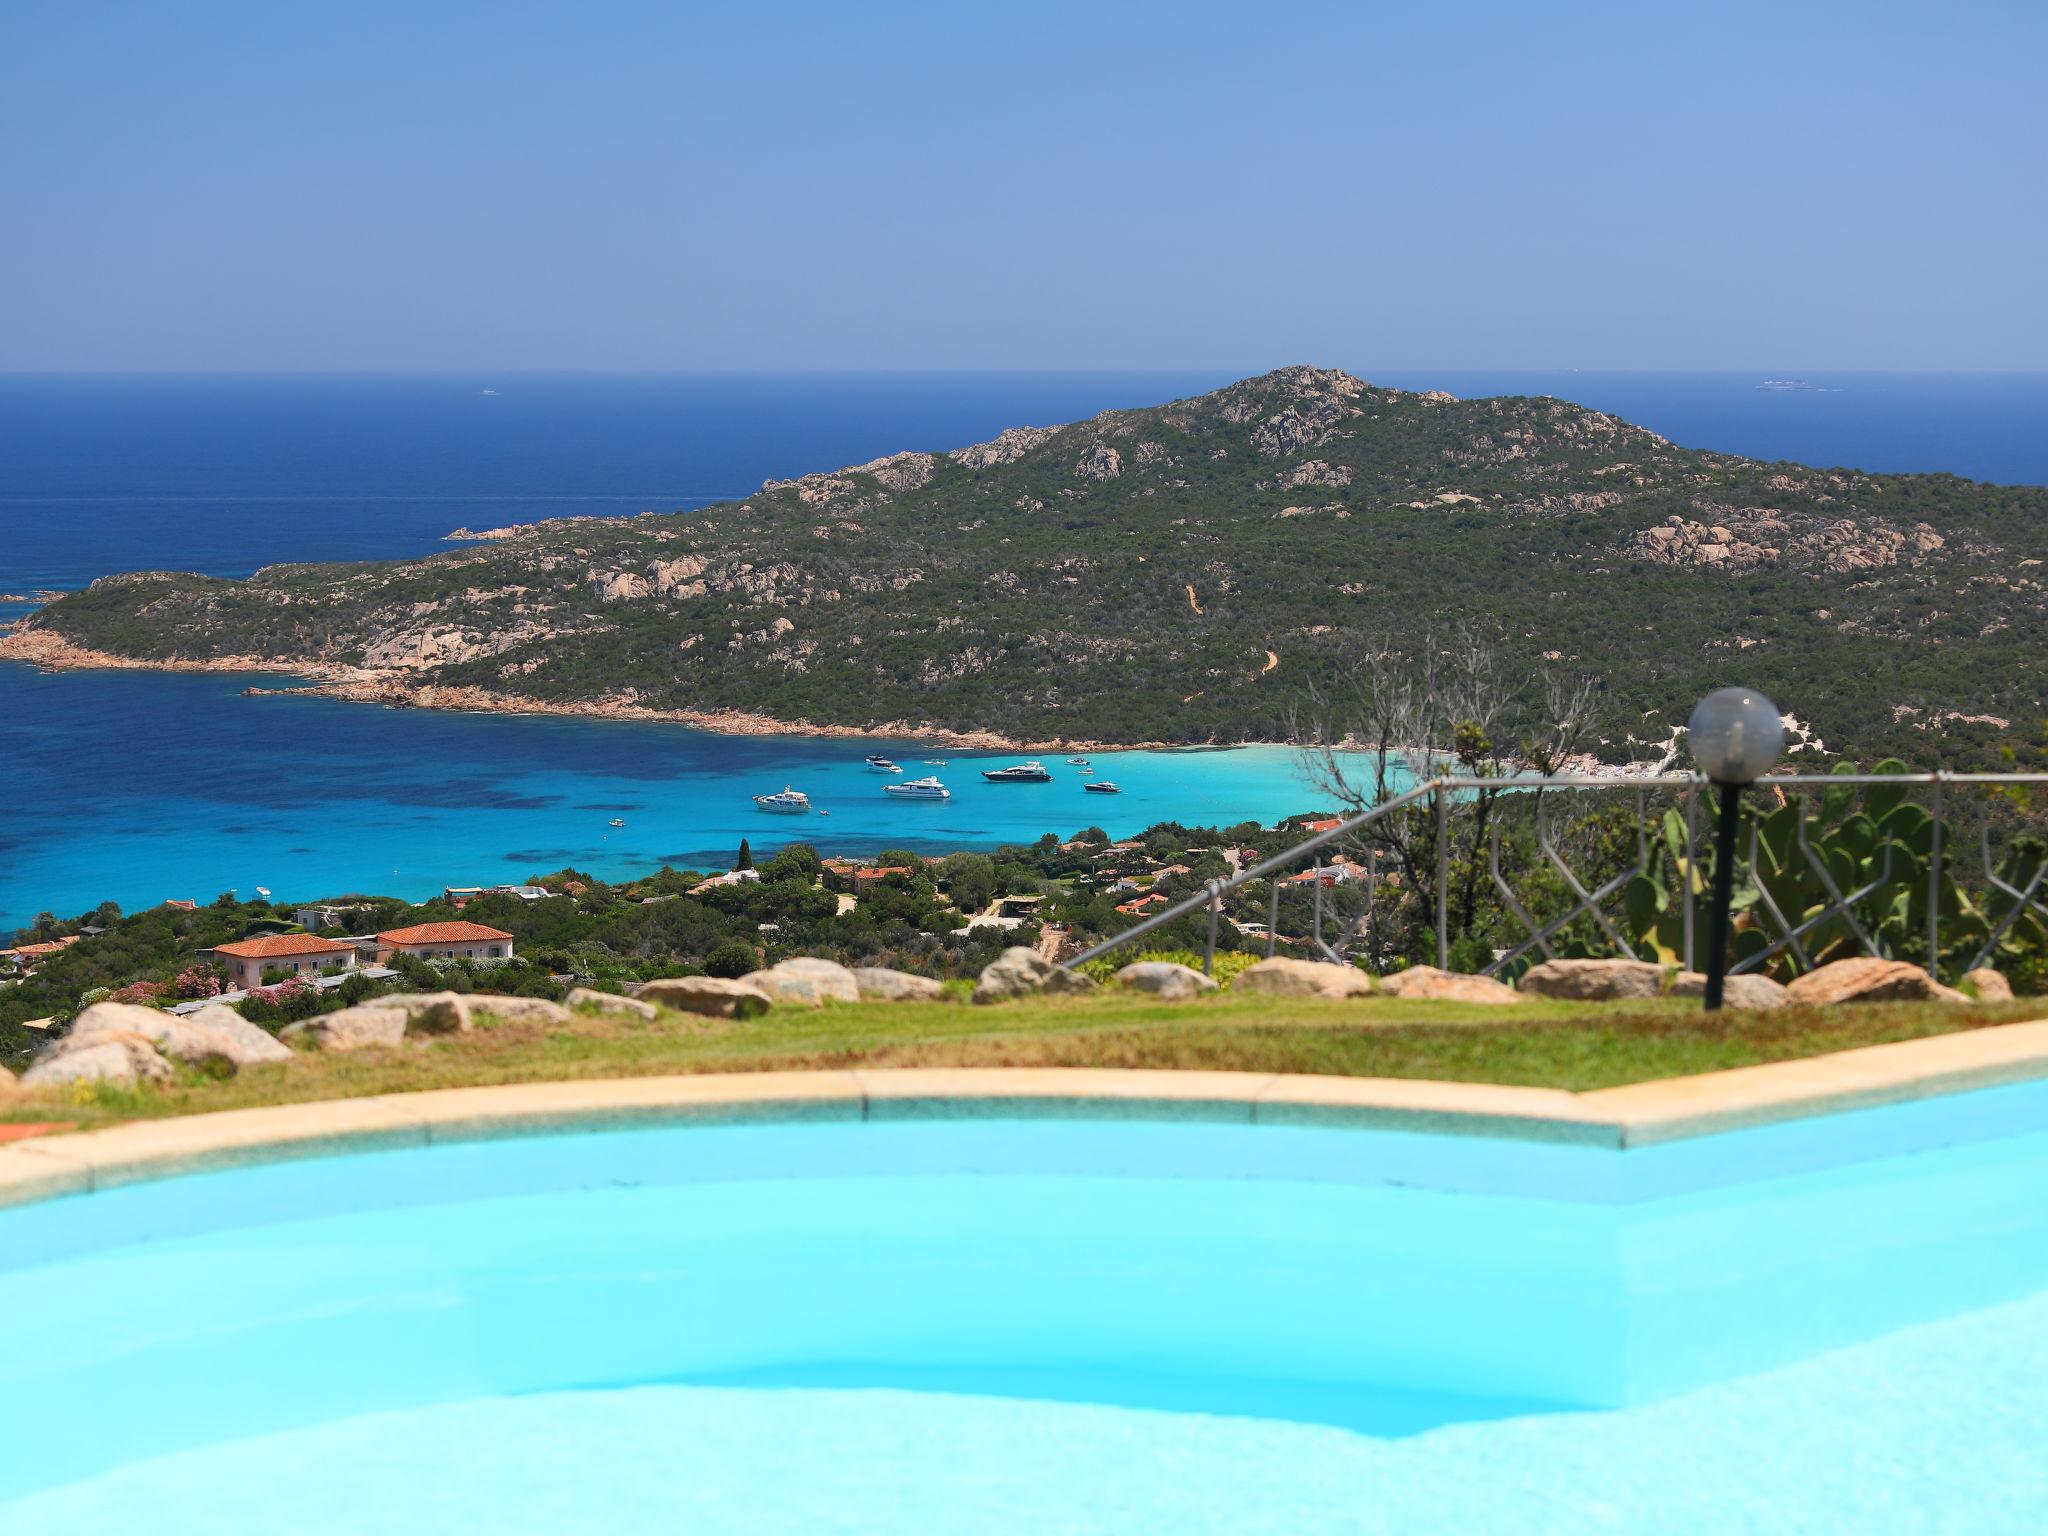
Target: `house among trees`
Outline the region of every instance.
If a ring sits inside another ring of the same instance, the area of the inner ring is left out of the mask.
[[[393,956],[400,955],[421,959],[512,959],[514,934],[469,921],[459,920],[423,924],[382,932],[376,935],[379,963],[388,964]]]
[[[340,926],[345,918],[366,908],[370,904],[363,902],[322,902],[299,907],[294,910],[293,921],[303,928],[311,930]]]
[[[527,902],[547,899],[552,893],[540,885],[520,884],[501,884],[488,887],[446,887],[441,899],[458,910],[470,902],[488,895],[508,895]]]
[[[12,949],[0,950],[0,961],[24,974],[31,973],[42,963],[72,944],[77,943],[81,935],[65,935],[50,941],[25,944]]]
[[[331,968],[354,968],[357,958],[357,946],[346,940],[327,939],[303,934],[268,934],[216,946],[212,953],[227,969],[232,987],[245,990],[262,986],[267,973],[274,971],[290,976],[312,976]]]

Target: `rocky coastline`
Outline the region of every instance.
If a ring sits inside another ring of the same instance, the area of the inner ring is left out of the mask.
[[[678,724],[729,735],[754,736],[788,735],[824,738],[912,738],[955,750],[1035,752],[1106,752],[1118,750],[1169,750],[1291,744],[1259,742],[1107,742],[1068,737],[1022,740],[983,730],[964,730],[905,720],[855,726],[781,720],[755,712],[714,709],[658,709],[618,700],[548,701],[472,687],[413,682],[396,672],[337,664],[247,656],[195,659],[140,659],[78,645],[53,632],[18,624],[0,627],[0,660],[24,663],[46,671],[123,670],[198,673],[282,673],[309,679],[303,687],[245,687],[248,697],[315,696],[395,708],[422,708],[474,713],[571,717]]]
[[[1191,743],[1159,741],[1111,742],[1072,737],[1017,739],[986,730],[962,730],[903,720],[856,726],[780,720],[760,713],[731,710],[657,709],[619,700],[549,701],[475,688],[410,681],[398,673],[351,666],[248,656],[208,659],[144,660],[79,646],[51,632],[18,624],[0,627],[0,661],[18,661],[45,670],[146,670],[195,673],[282,673],[310,679],[301,686],[243,688],[246,697],[324,697],[354,703],[460,712],[601,719],[676,724],[732,736],[793,736],[829,739],[914,739],[952,750],[1030,753],[1109,753],[1122,750],[1208,751],[1250,746],[1295,747],[1298,743],[1248,740]],[[1582,753],[1559,765],[1560,772],[1625,781],[1674,770],[1673,754],[1668,751],[1661,760],[1612,765]],[[1371,752],[1372,746],[1348,738],[1337,746],[1343,752]],[[1401,755],[1425,757],[1418,748]]]

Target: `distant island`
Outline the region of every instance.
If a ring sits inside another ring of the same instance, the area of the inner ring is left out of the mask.
[[[1021,426],[954,452],[904,452],[689,513],[581,519],[450,535],[481,542],[403,563],[274,566],[241,581],[168,573],[110,575],[19,620],[0,641],[0,655],[42,664],[289,670],[342,697],[421,706],[656,716],[727,728],[932,733],[983,745],[1284,740],[1306,685],[1337,679],[1363,646],[1413,647],[1458,622],[1486,626],[1515,665],[1600,677],[1611,750],[1664,736],[1703,691],[1738,679],[1771,693],[1833,751],[1988,761],[2006,728],[2031,731],[2048,708],[2040,646],[2048,600],[2048,491],[1930,475],[1867,475],[1685,449],[1615,417],[1548,398],[1459,399],[1377,387],[1338,371],[1293,366],[1186,400],[1055,427]]]

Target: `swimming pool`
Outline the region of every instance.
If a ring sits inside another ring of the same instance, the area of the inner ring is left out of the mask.
[[[2038,1531],[2048,1497],[2048,1134],[2048,1084],[2000,1088],[1633,1150],[1410,1132],[1131,1119],[826,1119],[561,1134],[363,1153],[176,1178],[0,1211],[0,1529],[79,1532],[731,1530],[1838,1531]]]

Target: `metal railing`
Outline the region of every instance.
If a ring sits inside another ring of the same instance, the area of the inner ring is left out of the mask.
[[[1538,950],[1551,959],[1555,937],[1584,918],[1619,952],[1633,952],[1605,907],[1632,879],[1646,872],[1653,857],[1646,800],[1653,791],[1678,791],[1684,799],[1685,856],[1698,859],[1701,792],[1710,786],[1705,776],[1688,773],[1625,777],[1582,775],[1526,776],[1437,776],[1383,800],[1227,878],[1210,880],[1199,890],[1060,963],[1071,970],[1196,913],[1208,913],[1203,969],[1212,972],[1224,897],[1260,879],[1299,867],[1303,859],[1427,800],[1434,822],[1434,935],[1438,966],[1448,969],[1451,951],[1449,909],[1450,823],[1455,796],[1483,791],[1531,795],[1538,851],[1572,898],[1563,914],[1540,921],[1528,910],[1500,865],[1500,821],[1493,823],[1486,852],[1488,881],[1530,937],[1496,955],[1483,973],[1497,975]],[[1633,792],[1639,797],[1636,861],[1589,890],[1550,837],[1541,796],[1552,793]],[[1926,910],[1927,971],[1939,974],[1942,882],[1947,874],[1943,814],[1944,793],[1954,787],[2048,785],[2048,773],[1935,772],[1906,774],[1842,773],[1770,775],[1751,786],[1751,793],[1881,786],[1930,790],[1932,843],[1928,858]],[[1888,882],[1893,851],[1888,841],[1881,877],[1846,892],[1810,845],[1804,815],[1795,820],[1797,848],[1830,897],[1823,909],[1792,921],[1758,882],[1758,905],[1777,928],[1767,947],[1730,965],[1731,974],[1756,970],[1789,949],[1804,969],[1813,963],[1802,941],[1829,921],[1843,919],[1868,953],[1876,947],[1856,910],[1858,903]],[[1981,834],[1982,876],[2011,903],[1977,952],[1972,966],[1986,963],[2018,920],[2031,912],[2048,921],[2048,858],[2018,887],[2003,879],[1994,868],[1988,829]],[[1323,936],[1324,884],[1320,859],[1313,866],[1314,915],[1309,947],[1342,964],[1349,960],[1344,942],[1332,946]],[[1682,958],[1687,969],[1697,969],[1698,939],[1692,901],[1683,902]],[[1271,957],[1278,943],[1279,884],[1271,886],[1265,950]],[[1748,850],[1750,868],[1756,868],[1759,830],[1751,823]],[[1368,864],[1368,903],[1374,899],[1378,868]]]

